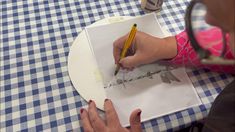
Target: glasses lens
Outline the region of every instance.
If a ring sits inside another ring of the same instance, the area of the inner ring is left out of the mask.
[[[220,28],[219,28],[208,24],[206,23],[212,21],[210,17],[207,16],[206,12],[206,8],[204,4],[200,3],[196,3],[192,8],[191,15],[191,27],[193,32],[194,38],[195,38],[198,45],[202,48],[208,51],[213,55],[215,56],[219,56],[221,55],[224,48],[223,47],[223,35]]]

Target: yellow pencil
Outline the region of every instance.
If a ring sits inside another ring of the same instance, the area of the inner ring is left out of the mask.
[[[126,55],[127,51],[131,45],[132,42],[135,36],[137,29],[137,24],[134,24],[131,29],[130,34],[129,32],[128,38],[125,42],[124,46],[121,53],[120,59],[124,58]],[[117,74],[120,68],[120,66],[118,63],[114,74],[114,75],[118,75]]]

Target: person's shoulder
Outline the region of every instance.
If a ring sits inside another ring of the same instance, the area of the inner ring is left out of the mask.
[[[230,132],[235,131],[235,80],[225,87],[217,97],[212,105],[212,106],[209,113],[207,118],[206,118],[204,126],[203,131],[207,132],[208,131],[214,131],[212,130]]]

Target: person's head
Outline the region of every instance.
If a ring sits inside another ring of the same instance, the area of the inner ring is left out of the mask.
[[[234,53],[235,49],[234,35],[235,25],[235,0],[201,0],[205,5],[207,10],[206,17],[206,19],[205,17],[207,23],[212,25],[220,27],[223,30],[228,33],[230,33],[230,45]]]

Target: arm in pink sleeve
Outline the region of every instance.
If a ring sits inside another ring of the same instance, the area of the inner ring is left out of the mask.
[[[171,60],[169,62],[174,64],[177,65],[182,65],[192,67],[205,68],[210,70],[213,71],[226,73],[230,73],[235,74],[235,66],[233,65],[228,66],[220,65],[207,65],[201,64],[201,63],[197,54],[191,46],[191,45],[186,32],[184,31],[179,34],[175,36],[177,43],[177,48],[178,52],[176,56]],[[228,49],[225,55],[225,58],[234,59],[234,57],[232,53],[230,48],[228,46],[229,50]],[[213,53],[213,49],[209,51],[212,51]]]

